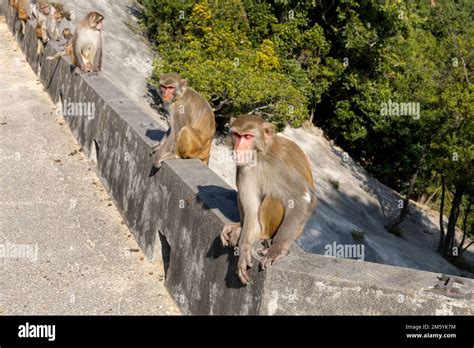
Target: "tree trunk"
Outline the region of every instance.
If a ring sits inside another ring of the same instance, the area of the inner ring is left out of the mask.
[[[441,198],[440,207],[439,219],[440,231],[440,239],[438,245],[437,251],[442,254],[442,247],[444,243],[445,234],[443,217],[444,215],[444,206],[445,198],[446,184],[446,180],[444,176],[443,175],[441,181],[442,185],[441,194],[440,200]]]
[[[391,227],[394,227],[398,226],[401,222],[403,222],[408,213],[410,199],[413,193],[417,178],[418,174],[418,170],[417,170],[410,180],[410,184],[409,189],[406,195],[404,200],[402,209],[397,219],[390,224]]]
[[[437,188],[433,193],[428,199],[425,203],[425,205],[429,205],[435,196],[438,194],[439,190]]]
[[[391,227],[396,227],[402,222],[403,222],[407,215],[409,210],[409,203],[413,193],[417,179],[418,174],[422,165],[423,165],[424,161],[430,150],[431,139],[429,139],[428,144],[424,147],[420,158],[416,167],[415,173],[413,175],[410,181],[409,189],[406,195],[404,200],[402,209],[397,218],[393,222],[388,225]]]
[[[471,241],[465,248],[461,250],[459,254],[461,255],[463,253],[473,244],[474,244],[474,241]]]
[[[314,124],[313,121],[314,121],[315,107],[311,107],[310,112],[310,118],[309,120],[310,124]]]
[[[468,216],[469,216],[473,201],[471,200],[470,200],[467,207],[465,211],[463,222],[463,235],[459,248],[459,255],[460,255],[466,250],[463,250],[463,248],[465,240],[467,233],[467,228],[468,230],[467,224]]]
[[[452,203],[451,209],[449,217],[447,230],[446,235],[442,249],[442,256],[449,256],[452,254],[452,250],[454,246],[455,234],[455,230],[457,221],[459,214],[460,205],[464,193],[465,187],[464,183],[459,183],[461,184],[457,184],[456,189]]]

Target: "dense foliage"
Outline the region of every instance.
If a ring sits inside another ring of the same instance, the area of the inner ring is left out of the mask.
[[[142,23],[158,54],[154,69],[154,82],[161,72],[174,71],[188,79],[190,84],[210,101],[218,115],[227,117],[250,112],[262,115],[282,128],[286,125],[299,126],[309,120],[324,129],[326,133],[384,183],[417,199],[429,197],[439,205],[442,199],[445,211],[449,211],[450,224],[460,225],[459,217],[469,212],[474,190],[473,158],[474,108],[472,67],[474,63],[474,0],[445,1],[431,0],[410,1],[350,0],[278,0],[273,1],[243,0],[219,1],[213,0],[189,1],[140,0],[145,9]],[[465,225],[468,234],[472,234],[474,219],[469,213]],[[444,254],[449,255],[454,244],[443,237]]]

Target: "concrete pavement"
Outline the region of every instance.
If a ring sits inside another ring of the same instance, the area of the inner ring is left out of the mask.
[[[6,25],[4,18],[0,16],[0,314],[180,314],[163,284],[164,272],[162,262],[148,263],[144,257],[94,171],[94,167],[87,161],[61,116],[26,61]]]

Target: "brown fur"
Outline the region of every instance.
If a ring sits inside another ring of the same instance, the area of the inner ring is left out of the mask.
[[[26,22],[27,21],[31,18],[30,17],[27,12],[27,7],[26,9],[27,1],[25,0],[19,0],[18,3],[18,18],[21,20]]]
[[[305,224],[317,204],[311,168],[308,158],[300,148],[293,142],[281,136],[275,135],[274,126],[259,117],[252,115],[243,115],[233,122],[231,126],[230,143],[238,150],[234,137],[249,134],[254,135],[250,150],[257,150],[256,166],[238,164],[236,176],[241,224],[227,224],[221,234],[221,240],[225,246],[239,247],[238,275],[244,285],[250,281],[247,268],[252,266],[252,258],[250,252],[253,243],[260,240],[273,238],[273,243],[271,247],[262,251],[261,267],[265,268],[287,254],[292,243],[301,235]]]
[[[265,240],[272,239],[275,235],[284,217],[285,209],[281,201],[270,196],[266,196],[262,202],[259,212],[259,220],[261,228],[260,236],[260,240]]]
[[[36,23],[35,32],[38,39],[37,48],[37,55],[40,56],[44,53],[44,45],[50,40],[50,36],[48,30],[48,19],[54,15],[54,10],[47,0],[39,0],[36,6]]]
[[[18,17],[17,17],[21,22],[21,31],[22,35],[25,35],[26,28],[26,24],[29,19],[31,19],[30,12],[30,10],[31,0],[10,0],[10,4],[17,12]]]
[[[77,25],[73,38],[73,43],[72,41],[74,60],[75,64],[77,65],[81,72],[97,72],[101,71],[102,61],[102,40],[101,36],[102,26],[102,21],[104,20],[104,16],[98,12],[92,11]]]
[[[200,159],[208,166],[210,156],[210,152],[215,131],[215,120],[213,111],[208,102],[193,89],[187,86],[186,81],[181,78],[178,74],[171,73],[160,76],[160,85],[171,85],[175,86],[173,98],[169,104],[170,128],[167,135],[153,150],[154,156],[154,166],[159,168],[164,160],[176,158],[189,159]]]

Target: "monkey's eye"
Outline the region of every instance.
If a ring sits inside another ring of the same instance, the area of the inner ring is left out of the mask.
[[[255,136],[252,134],[245,134],[244,136],[246,140],[252,140]]]

